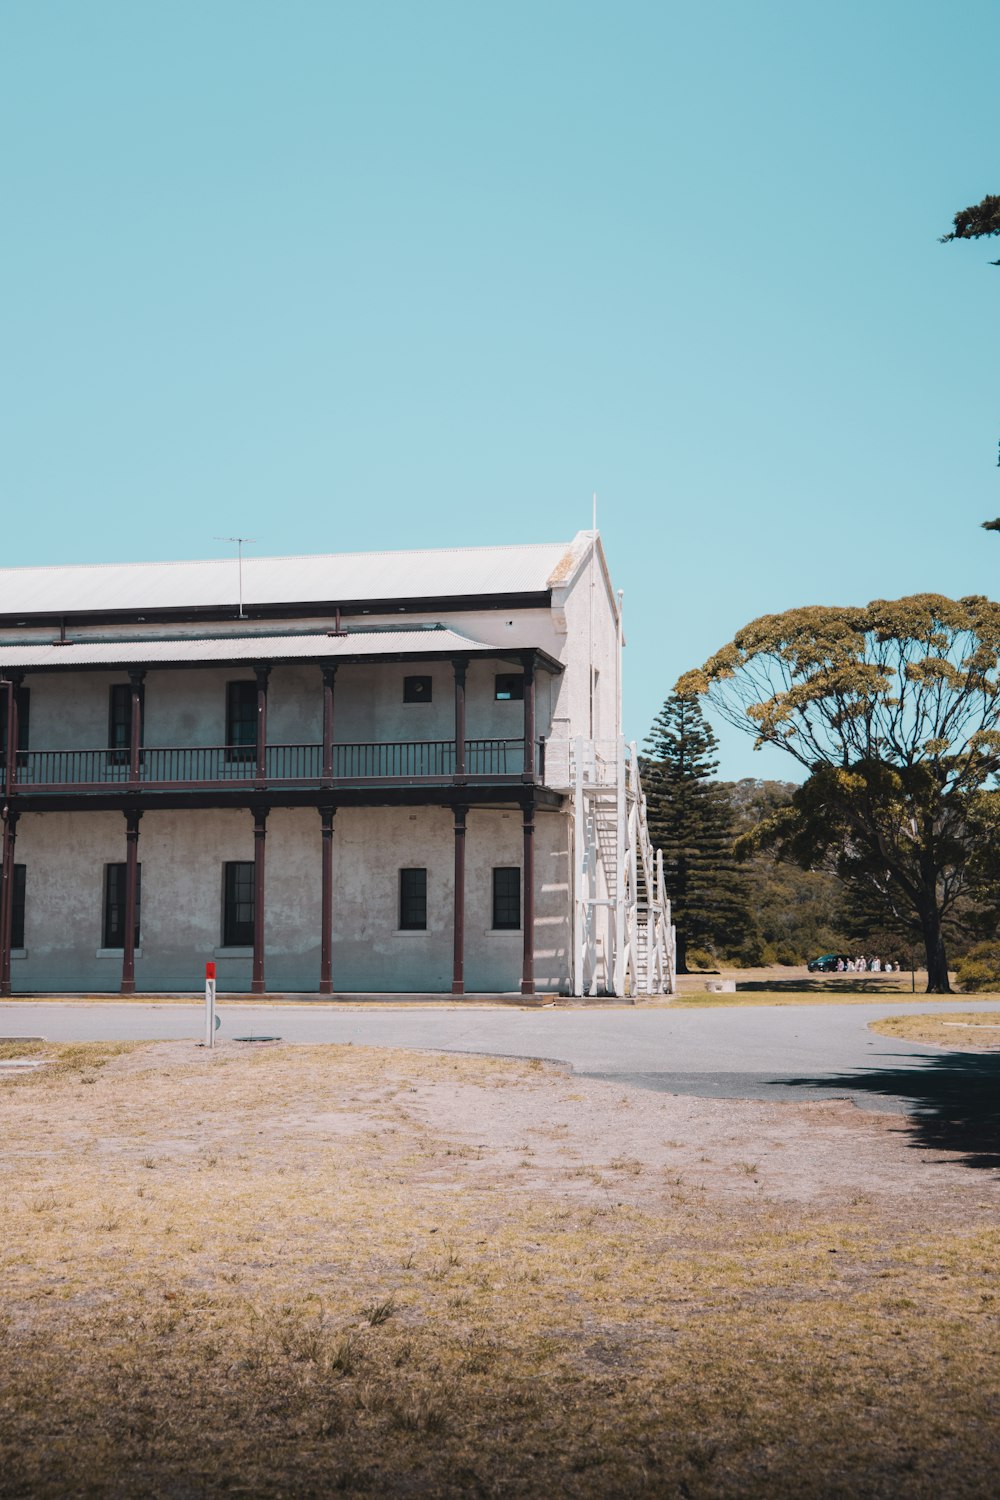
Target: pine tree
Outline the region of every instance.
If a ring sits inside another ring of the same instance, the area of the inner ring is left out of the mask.
[[[663,851],[665,881],[677,929],[677,971],[687,973],[687,951],[698,948],[732,953],[746,937],[749,927],[747,878],[737,865],[731,851],[736,832],[734,810],[724,788],[711,779],[718,766],[716,738],[694,695],[673,695],[665,701],[646,742],[643,776],[651,841]]]

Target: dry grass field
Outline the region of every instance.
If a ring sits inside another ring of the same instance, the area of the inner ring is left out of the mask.
[[[213,1054],[180,1044],[35,1048],[51,1061],[35,1073],[1,1077],[3,1260],[0,1492],[3,1496],[387,1496],[970,1497],[996,1494],[1000,1318],[996,1174],[919,1146],[902,1118],[861,1114],[845,1103],[763,1104],[676,1098],[583,1079],[537,1064],[360,1049],[223,1046]]]
[[[678,995],[667,1002],[673,1009],[708,1003],[746,1005],[888,1003],[902,1002],[915,996],[923,998],[927,980],[926,971],[918,969],[912,976],[909,970],[890,974],[811,973],[805,964],[797,966],[784,965],[750,969],[724,968],[713,974],[693,972],[678,977]],[[715,980],[735,981],[737,994],[707,994],[704,986]]]
[[[990,1051],[1000,1048],[1000,1017],[980,1012],[964,1012],[957,1010],[934,1015],[904,1015],[887,1017],[869,1024],[869,1029],[883,1035],[900,1038],[938,1048],[963,1051]]]

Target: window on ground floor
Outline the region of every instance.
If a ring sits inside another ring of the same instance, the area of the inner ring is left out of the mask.
[[[404,930],[425,930],[427,926],[427,868],[406,868],[399,871],[399,929]]]
[[[25,947],[25,904],[26,882],[26,866],[22,864],[14,864],[13,871],[11,949],[19,949]]]
[[[248,947],[254,944],[255,870],[253,861],[227,862],[224,867],[223,932],[222,937],[224,947]]]
[[[498,867],[493,870],[492,912],[492,925],[494,930],[515,930],[521,927],[521,871],[519,867]]]
[[[105,865],[103,934],[102,947],[123,949],[125,930],[126,874],[127,868],[126,863],[114,863]],[[137,865],[134,945],[139,947],[140,937],[141,867]]]

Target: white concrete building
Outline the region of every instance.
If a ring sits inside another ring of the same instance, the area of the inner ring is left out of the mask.
[[[618,992],[670,988],[670,921],[647,839],[634,763],[628,780],[620,737],[620,619],[599,538],[585,532],[562,544],[187,563],[0,569],[0,770],[3,793],[3,856],[0,892],[0,992],[197,990],[207,961],[217,962],[219,990],[317,992]]]

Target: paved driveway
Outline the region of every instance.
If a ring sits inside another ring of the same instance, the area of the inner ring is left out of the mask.
[[[867,1023],[880,1016],[901,1013],[899,1004],[756,1007],[705,1010],[579,1009],[424,1009],[393,1007],[347,1010],[324,1004],[287,1002],[276,1006],[221,1004],[222,1039],[271,1034],[293,1043],[335,1042],[562,1060],[580,1074],[675,1093],[724,1098],[789,1099],[848,1097],[863,1108],[904,1113],[939,1107],[943,1097],[993,1104],[1000,1078],[1000,1056],[946,1054],[870,1033]],[[0,1005],[0,1036],[35,1034],[56,1040],[199,1038],[202,1008],[194,1004],[16,1002]],[[939,1011],[942,1002],[917,1001],[902,1008],[908,1013]],[[999,1011],[998,1002],[961,1001],[962,1010]]]

